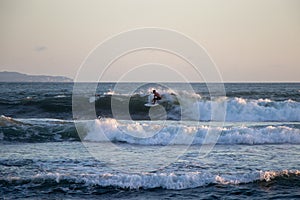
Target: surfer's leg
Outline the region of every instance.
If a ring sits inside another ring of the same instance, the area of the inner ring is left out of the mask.
[[[157,99],[157,97],[154,97],[153,100],[153,104],[155,104]]]

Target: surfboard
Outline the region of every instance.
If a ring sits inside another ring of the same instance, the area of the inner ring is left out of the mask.
[[[149,103],[145,103],[147,104],[143,104],[147,107],[154,107],[160,104],[156,103],[155,104]]]
[[[155,104],[152,103],[152,101],[154,97],[153,93],[152,95],[151,93],[148,97],[148,103],[144,104],[146,107],[154,107],[160,104],[157,103],[157,100]]]

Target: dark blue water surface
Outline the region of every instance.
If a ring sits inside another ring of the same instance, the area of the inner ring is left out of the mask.
[[[198,83],[187,84],[177,83],[168,84],[162,83],[120,83],[99,83],[95,92],[90,92],[91,83],[81,83],[81,90],[73,93],[73,83],[0,83],[0,198],[7,199],[187,199],[300,199],[300,83],[226,83],[224,87],[226,93],[221,95],[211,94],[206,84]],[[157,107],[150,108],[144,106],[153,88],[163,96]],[[212,109],[215,105],[214,112],[218,113],[225,104],[225,122],[212,120]],[[128,112],[117,112],[113,110],[112,105],[118,108],[124,105],[128,107]],[[93,110],[92,115],[87,116],[89,109],[80,109],[83,104]],[[77,98],[75,109],[79,109],[74,115],[74,94]]]

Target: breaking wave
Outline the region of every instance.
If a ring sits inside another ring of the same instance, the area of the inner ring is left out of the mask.
[[[176,121],[136,121],[118,120],[109,118],[92,120],[85,120],[77,122],[81,132],[79,136],[72,120],[46,119],[16,119],[4,116],[0,116],[0,141],[15,142],[49,142],[72,141],[80,141],[80,138],[86,141],[101,142],[118,142],[142,145],[173,145],[190,144],[199,145],[204,144],[205,137],[210,127],[210,122],[183,122],[179,123]],[[228,123],[223,127],[215,127],[211,129],[215,129],[221,133],[217,143],[226,145],[231,144],[283,144],[287,143],[294,144],[300,144],[300,124],[296,122],[285,123],[273,122],[262,122],[258,123]]]
[[[100,120],[95,120],[94,122],[90,122],[87,134],[83,139],[88,141],[105,142],[109,141],[118,142],[123,142],[132,144],[151,145],[173,145],[190,144],[191,140],[193,145],[204,144],[204,140],[208,130],[210,128],[208,124],[198,124],[188,123],[179,125],[177,122],[172,122],[167,124],[159,122],[159,123],[143,121],[137,122],[120,122],[114,119],[104,119]],[[279,124],[275,123],[272,125],[264,123],[265,124],[248,124],[248,126],[241,124],[228,125],[224,127],[215,127],[221,134],[216,144],[283,144],[285,143],[300,144],[300,124],[296,123],[288,124]]]
[[[206,121],[211,121],[211,111],[212,107],[221,107],[227,104],[226,115],[226,121],[283,121],[287,122],[292,121],[300,122],[300,102],[291,99],[279,100],[273,100],[266,98],[251,99],[247,98],[230,96],[212,99],[208,96],[182,91],[176,93],[170,90],[163,90],[161,93],[163,98],[159,102],[164,111],[167,120],[181,120],[183,115],[185,120]],[[0,98],[0,107],[3,115],[20,118],[27,118],[36,117],[45,118],[72,119],[72,98],[71,94],[65,93],[58,94],[36,95],[16,97],[12,98]],[[79,105],[87,103],[94,104],[93,109],[95,108],[97,116],[110,118],[114,118],[112,110],[112,99],[116,105],[123,105],[129,100],[129,104],[126,105],[133,120],[150,120],[149,112],[149,108],[144,106],[148,99],[147,91],[143,91],[139,93],[131,94],[117,94],[111,91],[94,96],[80,96],[78,100]]]
[[[192,95],[186,94],[182,94],[178,95],[169,93],[163,93],[163,99],[159,102],[166,112],[168,120],[181,120],[184,111],[185,120],[210,121],[212,117],[211,114],[213,105],[216,108],[224,106],[224,102],[227,104],[226,115],[226,121],[233,121],[231,122],[240,121],[300,121],[300,103],[292,100],[278,101],[273,101],[269,99],[262,99],[254,100],[256,99],[232,98],[225,98],[225,97],[213,100],[205,99],[199,95],[193,94]],[[149,108],[143,106],[147,102],[148,97],[144,95],[143,96],[137,95],[130,97],[129,110],[132,119],[137,120],[150,119],[148,114]],[[94,99],[97,113],[99,116],[112,117],[111,110],[111,97],[105,96]],[[129,97],[120,96],[115,97],[120,104]]]
[[[245,174],[229,175],[215,175],[210,173],[190,172],[182,174],[170,173],[159,173],[161,172],[151,173],[131,174],[119,173],[85,174],[68,174],[50,173],[38,174],[34,176],[25,178],[19,177],[0,178],[0,185],[10,186],[16,188],[21,188],[23,187],[29,190],[37,189],[43,187],[48,188],[45,192],[54,192],[50,190],[57,190],[57,188],[61,188],[61,192],[71,192],[75,187],[78,191],[82,190],[91,192],[95,190],[94,192],[100,188],[107,188],[108,190],[115,189],[148,189],[161,188],[165,189],[178,190],[194,188],[211,185],[212,184],[224,185],[233,184],[233,185],[240,184],[246,184],[255,182],[258,184],[275,181],[279,184],[288,180],[290,185],[299,184],[300,180],[300,172],[297,170],[283,170],[281,171],[259,171]]]

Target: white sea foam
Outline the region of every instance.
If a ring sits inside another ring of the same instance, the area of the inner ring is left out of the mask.
[[[272,101],[268,99],[251,100],[247,100],[240,98],[229,99],[227,110],[227,115],[226,119],[229,121],[300,121],[300,103],[290,100],[278,102]]]
[[[230,184],[234,185],[244,183],[250,183],[256,181],[271,181],[277,177],[294,175],[299,176],[300,174],[299,170],[285,170],[281,171],[259,171],[246,174],[226,175],[215,175],[210,173],[192,172],[187,172],[183,174],[156,172],[158,173],[144,173],[134,174],[118,173],[114,174],[110,173],[94,174],[75,174],[77,175],[56,173],[38,174],[30,178],[36,182],[51,179],[58,183],[62,181],[74,181],[77,183],[83,183],[88,186],[93,186],[97,185],[103,187],[113,187],[127,189],[125,188],[133,189],[137,189],[141,188],[146,189],[160,188],[176,190],[195,188],[208,185],[209,184],[217,184],[226,185]],[[16,180],[20,181],[21,177],[10,177],[8,181]]]
[[[192,144],[203,144],[206,134],[210,127],[208,125],[182,124],[175,122],[165,123],[145,121],[137,122],[124,121],[120,122],[114,119],[103,119],[91,122],[87,125],[88,133],[84,139],[88,141],[105,142],[109,141],[118,142],[124,142],[132,144],[153,145],[171,145],[190,144],[192,140]],[[211,129],[217,129],[222,132],[218,140],[217,144],[283,144],[285,143],[300,144],[300,129],[282,125],[247,126],[240,125],[238,126],[215,127]]]
[[[226,121],[231,121],[235,122],[240,121],[300,121],[300,103],[295,101],[289,100],[278,102],[272,101],[268,99],[250,100],[245,99],[241,98],[228,98],[227,101],[226,117]],[[220,102],[214,101],[199,101],[197,106],[191,109],[197,109],[197,107],[200,111],[200,120],[208,121],[211,120],[211,109],[212,105],[219,106],[215,104],[220,104]]]
[[[56,95],[55,98],[63,98],[68,96],[61,94],[63,95]]]
[[[231,144],[300,144],[300,122],[237,122],[225,123],[224,127],[218,126],[218,123],[185,121],[138,121],[118,120],[111,118],[103,118],[94,120],[82,120],[77,122],[83,131],[82,136],[85,141],[102,142],[125,142],[130,144],[149,145],[185,145],[196,144],[194,145],[208,144],[209,142],[205,140],[208,130],[213,129],[220,133],[217,143],[226,145]],[[11,126],[16,126],[19,130],[31,128],[33,131],[35,127],[48,127],[50,131],[54,127],[58,132],[60,126],[64,130],[72,127],[73,120],[64,120],[44,118],[34,119],[15,119],[1,115],[0,119],[0,124],[2,127]]]

